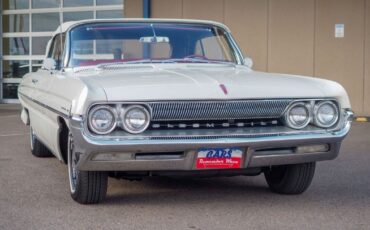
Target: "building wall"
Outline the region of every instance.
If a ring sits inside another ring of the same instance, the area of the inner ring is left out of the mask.
[[[246,56],[251,56],[255,62],[254,69],[264,71],[306,75],[335,80],[342,84],[347,90],[350,96],[352,105],[357,115],[370,115],[370,0],[151,0],[151,18],[188,18],[216,20],[224,23],[229,26]],[[133,11],[129,9],[140,9],[142,1],[132,0],[125,0],[125,15],[131,17],[141,17],[143,13],[139,10]],[[345,24],[345,38],[334,38],[335,24]]]
[[[364,84],[364,113],[366,114],[370,114],[370,63],[370,0],[366,0],[365,5],[366,14],[365,15],[365,29],[366,27],[365,34],[365,58],[364,62],[365,66]]]

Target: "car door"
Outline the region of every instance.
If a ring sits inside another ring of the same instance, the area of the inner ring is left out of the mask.
[[[37,109],[29,113],[32,127],[35,133],[39,140],[45,144],[49,149],[53,150],[53,143],[50,137],[50,129],[56,128],[55,119],[53,119],[53,113],[50,109],[50,94],[53,94],[50,91],[50,87],[54,77],[60,71],[60,67],[58,66],[58,62],[61,63],[61,58],[63,51],[63,41],[60,40],[62,36],[59,34],[53,38],[48,52],[44,63],[43,68],[38,71],[37,74],[32,75],[30,80],[32,85],[33,85],[34,91],[32,98],[35,102]],[[54,68],[44,64],[46,59],[47,61],[54,60],[56,64]]]

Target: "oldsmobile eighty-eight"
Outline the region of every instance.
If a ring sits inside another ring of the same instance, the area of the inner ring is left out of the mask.
[[[118,20],[89,20],[65,23],[58,28],[48,44],[46,56],[41,69],[24,77],[18,91],[22,109],[21,120],[30,127],[31,153],[38,157],[55,156],[67,165],[72,199],[80,203],[98,203],[106,197],[108,176],[133,180],[149,176],[183,176],[202,177],[264,174],[268,185],[272,191],[283,194],[300,194],[308,188],[312,180],[317,161],[334,159],[338,154],[342,140],[349,131],[352,114],[349,99],[343,87],[336,82],[314,78],[252,71],[252,60],[242,54],[226,25],[210,21],[142,19],[122,19]]]

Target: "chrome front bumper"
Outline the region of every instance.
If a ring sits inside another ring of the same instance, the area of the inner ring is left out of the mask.
[[[207,148],[220,147],[218,148],[238,147],[246,150],[242,159],[242,168],[248,168],[287,164],[292,164],[326,160],[330,160],[336,158],[339,152],[341,142],[348,133],[350,129],[350,123],[347,116],[341,129],[337,131],[276,135],[272,136],[236,137],[201,139],[127,139],[116,137],[96,137],[86,134],[81,121],[75,121],[72,119],[69,126],[74,139],[74,149],[80,155],[80,159],[77,165],[78,170],[99,171],[155,171],[160,170],[167,171],[196,170],[195,165],[198,148]],[[325,145],[329,148],[323,152],[317,151],[313,151],[305,152],[300,149],[308,149],[314,145]],[[151,157],[142,158],[137,155],[141,153],[152,153]],[[183,154],[170,156],[161,154],[180,151]]]

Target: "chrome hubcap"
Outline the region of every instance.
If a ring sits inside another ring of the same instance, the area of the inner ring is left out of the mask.
[[[76,186],[78,178],[78,174],[79,174],[78,170],[76,168],[77,162],[78,164],[79,156],[75,153],[74,148],[73,139],[71,135],[69,136],[68,147],[68,170],[70,186],[71,191],[73,194],[76,190]]]

